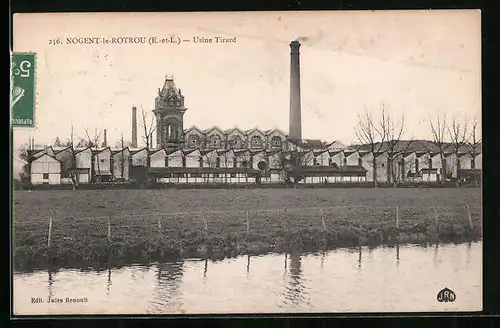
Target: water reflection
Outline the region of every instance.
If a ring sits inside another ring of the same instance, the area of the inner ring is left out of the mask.
[[[399,268],[400,258],[400,248],[399,244],[396,244],[396,267]]]
[[[283,303],[288,307],[290,305],[296,306],[304,302],[307,298],[307,294],[306,289],[305,282],[302,275],[302,255],[297,253],[290,253],[290,265],[288,274],[288,278],[285,283],[285,291]]]
[[[118,313],[125,314],[274,312],[411,311],[440,311],[444,309],[481,310],[481,268],[482,252],[481,243],[468,243],[460,245],[436,245],[429,247],[398,245],[394,248],[359,248],[355,250],[342,249],[312,254],[288,254],[256,256],[242,256],[221,261],[201,260],[188,260],[148,265],[138,265],[118,268],[110,267],[103,271],[79,270],[39,271],[34,273],[14,274],[14,310],[25,314]],[[35,306],[29,302],[30,297],[40,297],[47,294],[51,297],[84,296],[89,298],[89,303],[81,306],[75,305],[64,307],[60,305]],[[435,293],[445,286],[461,294],[453,304],[436,304]],[[352,265],[354,255],[358,262]],[[206,275],[210,264],[211,274]],[[246,274],[241,271],[246,265]],[[399,263],[402,256],[406,260]]]
[[[250,255],[247,255],[247,265],[246,270],[247,278],[248,278],[250,270]]]
[[[359,253],[358,258],[358,268],[361,268],[362,258],[362,249],[363,248],[359,247],[358,252]]]
[[[53,290],[53,279],[52,272],[49,268],[48,273],[48,298],[52,299],[54,295]]]
[[[203,274],[204,282],[206,281],[207,275],[208,262],[208,258],[205,258],[204,265],[204,270]]]
[[[109,265],[108,270],[108,278],[106,286],[107,291],[107,295],[109,295],[110,291],[110,288],[112,284],[111,277],[111,268]]]

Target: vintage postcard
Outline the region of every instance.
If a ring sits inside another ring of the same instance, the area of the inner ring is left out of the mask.
[[[14,315],[97,314],[151,315],[192,314],[402,312],[482,311],[482,275],[481,12],[477,10],[440,10],[432,11],[369,11],[174,13],[102,13],[14,14],[11,80],[11,111],[13,134],[12,298]]]

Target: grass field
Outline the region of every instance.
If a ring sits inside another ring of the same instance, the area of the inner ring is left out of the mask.
[[[452,242],[479,239],[481,235],[481,210],[480,189],[476,188],[420,188],[378,189],[227,189],[205,190],[88,190],[66,191],[15,191],[14,196],[14,265],[16,270],[53,266],[99,266],[109,261],[126,263],[145,262],[173,257],[209,257],[218,258],[241,254],[329,249],[334,247],[404,243]],[[50,248],[47,244],[50,217],[52,222]]]

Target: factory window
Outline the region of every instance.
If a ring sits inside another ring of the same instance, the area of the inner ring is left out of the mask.
[[[262,146],[261,145],[262,142],[260,137],[258,136],[253,136],[251,139],[251,145],[254,147]]]
[[[230,144],[234,147],[238,147],[241,143],[241,138],[238,136],[234,136],[231,140]]]
[[[282,143],[281,138],[277,136],[275,136],[271,139],[271,143],[273,147],[280,147]]]
[[[210,137],[210,144],[209,142],[210,147],[215,148],[221,147],[220,146],[221,139],[219,135],[214,135]]]
[[[49,179],[49,174],[47,173],[43,173],[43,179],[45,180]]]
[[[192,136],[191,135],[190,140],[189,142],[191,146],[196,146],[198,143],[198,138],[196,136]]]

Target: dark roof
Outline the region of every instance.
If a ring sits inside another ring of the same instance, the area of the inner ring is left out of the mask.
[[[241,173],[256,174],[260,172],[260,171],[250,168],[240,168],[236,167],[224,168],[195,167],[150,167],[150,173],[154,175],[160,175],[170,173]]]
[[[146,147],[136,150],[130,151],[131,155],[133,155],[144,150],[147,150],[147,148]]]
[[[186,155],[187,155],[199,150],[198,148],[194,149],[183,149],[183,154]]]
[[[86,147],[79,150],[75,151],[75,155],[80,153],[82,152],[90,149],[91,151],[91,147],[89,146]]]
[[[128,149],[130,148],[126,147],[125,148],[113,151],[112,150],[112,155],[114,155],[122,152],[126,150],[130,150]],[[159,151],[157,150],[155,151],[153,152],[155,152]]]
[[[357,152],[358,151],[344,151],[344,155],[347,157]]]
[[[289,138],[288,140],[299,147],[309,149],[323,149],[327,148],[326,146],[321,140],[317,139],[302,139]]]
[[[235,154],[238,155],[242,154],[246,152],[250,152],[249,151],[248,149],[242,149],[240,150],[234,150]]]
[[[205,150],[200,150],[200,153],[201,155],[205,155],[216,150],[217,149],[207,149]]]
[[[343,150],[337,150],[335,151],[329,151],[329,155],[332,156],[334,156],[338,154],[339,153],[343,152]]]
[[[169,155],[179,151],[183,151],[182,150],[181,148],[177,148],[173,149],[166,149],[165,152],[166,150],[166,155]]]
[[[438,169],[436,168],[422,168],[421,170],[420,168],[419,174],[426,173],[437,173]]]
[[[69,147],[68,145],[67,147],[60,149],[56,151],[52,150],[54,151],[54,154],[56,154],[60,153],[69,149],[71,149],[70,145]]]
[[[354,175],[359,176],[363,176],[366,174],[367,170],[361,166],[341,166],[334,165],[330,166],[306,166],[301,168],[301,173],[307,176],[313,176],[319,174],[323,176],[352,176]]]
[[[109,150],[111,153],[111,148],[109,147],[105,147],[105,148],[98,150],[92,150],[92,154],[98,154],[106,150]]]
[[[56,157],[44,152],[45,153],[38,154],[33,158],[33,162],[34,161],[44,156],[48,156],[48,157],[52,158],[61,163],[62,162],[58,159]]]
[[[323,150],[319,150],[313,151],[314,156],[317,156],[322,154],[328,151],[329,150],[325,149]]]
[[[250,153],[252,156],[263,152],[264,150],[265,149],[261,149],[259,150],[250,150]]]

